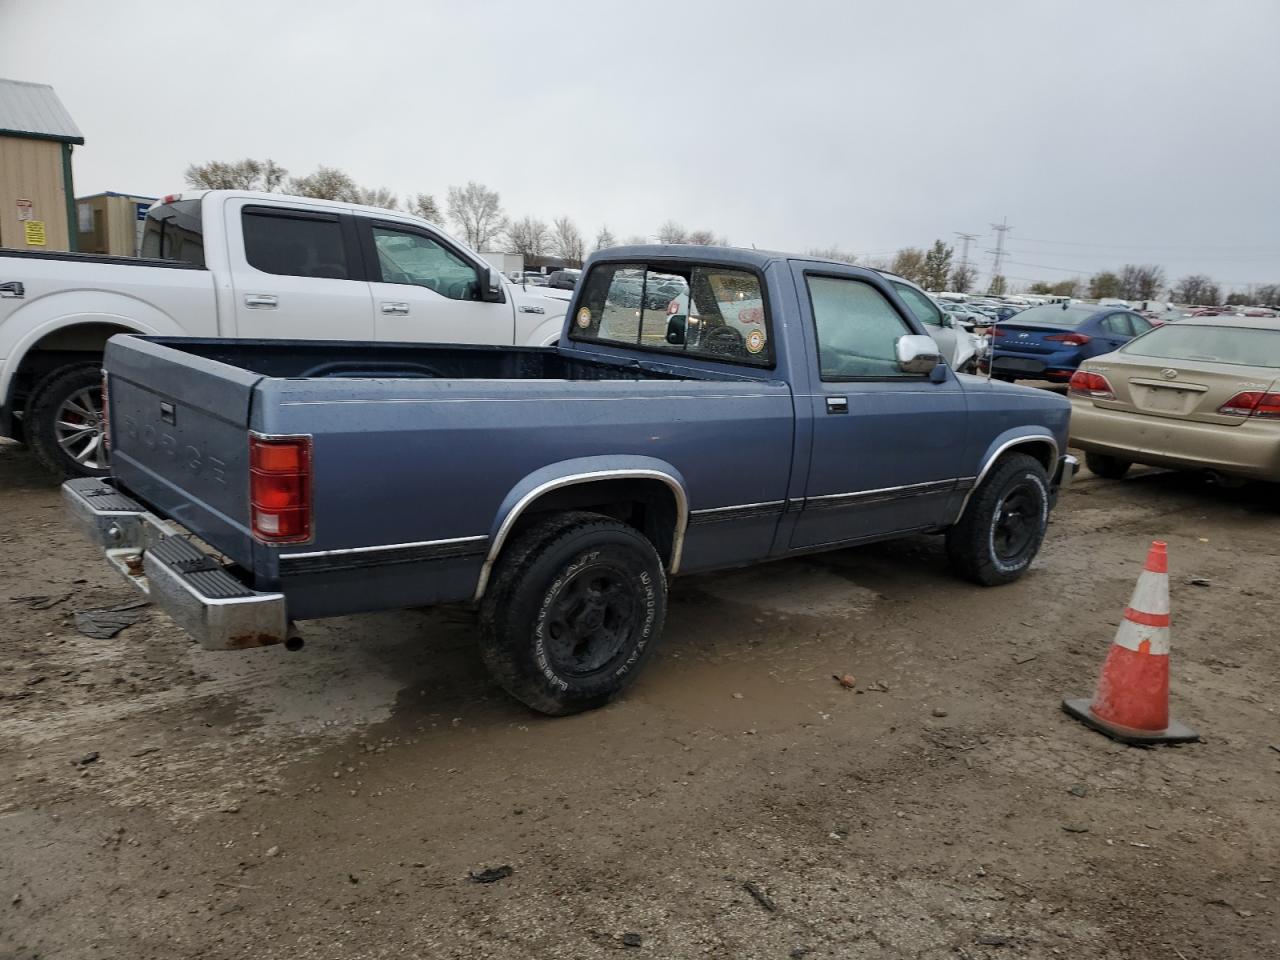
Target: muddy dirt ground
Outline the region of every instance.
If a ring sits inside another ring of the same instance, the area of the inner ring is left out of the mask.
[[[1280,958],[1280,599],[1280,502],[1273,488],[1225,490],[1172,474],[1141,470],[1120,483],[1084,476],[1063,499],[1035,570],[1014,586],[983,591],[950,578],[938,538],[922,538],[676,582],[663,648],[622,701],[590,715],[552,720],[532,715],[489,683],[470,638],[475,626],[466,610],[397,613],[308,624],[304,652],[203,653],[155,610],[109,641],[78,634],[72,614],[129,602],[135,596],[64,521],[57,493],[21,447],[0,445],[0,958],[25,958],[701,957],[766,958]],[[1062,715],[1060,698],[1088,694],[1152,537],[1169,540],[1174,618],[1173,709],[1205,742],[1150,751],[1119,746]],[[485,885],[468,873],[508,865],[511,875]],[[831,679],[850,672],[856,691]]]

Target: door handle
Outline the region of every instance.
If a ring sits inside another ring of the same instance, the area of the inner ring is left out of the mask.
[[[253,309],[274,309],[278,304],[278,300],[276,296],[270,295],[246,295],[244,301],[246,306]]]
[[[826,406],[828,414],[848,414],[848,404],[847,397],[840,397],[830,396],[826,398]]]
[[[0,297],[13,298],[25,298],[25,292],[24,284],[18,281],[12,281],[10,282],[0,283]]]
[[[388,315],[408,315],[410,311],[408,302],[381,302],[381,313]]]

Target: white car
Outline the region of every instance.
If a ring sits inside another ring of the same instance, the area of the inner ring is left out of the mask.
[[[47,468],[65,475],[104,475],[108,468],[102,441],[101,358],[106,340],[120,333],[167,336],[352,340],[543,346],[558,341],[571,292],[514,285],[476,253],[429,222],[401,212],[337,202],[246,191],[206,191],[169,195],[149,210],[143,227],[142,258],[0,250],[0,434],[28,443]]]
[[[975,336],[948,313],[920,287],[903,277],[884,271],[877,271],[888,281],[938,345],[944,358],[955,371],[963,373],[976,373],[978,358],[983,347],[981,339]]]

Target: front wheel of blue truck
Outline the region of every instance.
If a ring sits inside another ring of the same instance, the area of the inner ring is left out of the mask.
[[[1037,554],[1047,528],[1051,500],[1048,475],[1040,462],[1028,454],[1009,453],[996,463],[970,498],[960,519],[946,533],[947,553],[953,569],[963,577],[984,586],[1005,584],[1017,579],[1028,569]]]
[[[480,651],[489,670],[506,692],[536,711],[551,715],[567,715],[603,706],[633,679],[661,634],[666,608],[666,582],[662,561],[651,542],[639,530],[601,514],[573,511],[542,518],[518,535],[500,555],[481,605]]]

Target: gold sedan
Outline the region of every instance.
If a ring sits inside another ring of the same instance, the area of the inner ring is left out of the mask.
[[[1133,462],[1181,470],[1203,470],[1219,476],[1280,482],[1280,324],[1275,320],[1236,317],[1192,318],[1158,327],[1114,351],[1085,361],[1070,380],[1068,391],[1072,407],[1070,444],[1084,450],[1089,470],[1104,477],[1120,478]]]

